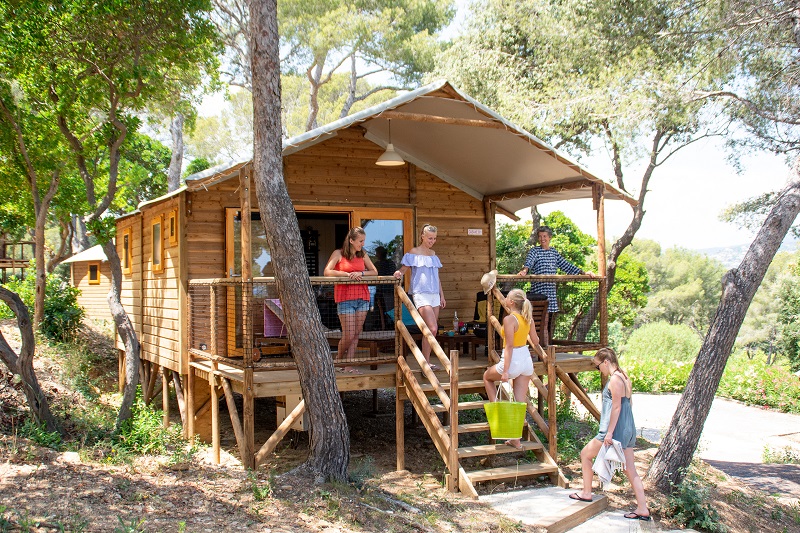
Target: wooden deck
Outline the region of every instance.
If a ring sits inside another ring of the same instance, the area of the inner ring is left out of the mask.
[[[383,363],[373,369],[369,366],[359,366],[361,374],[336,373],[337,386],[341,392],[382,388],[396,388],[397,365],[393,363]],[[253,372],[254,397],[275,397],[301,393],[298,371],[294,369],[259,369]],[[591,357],[576,353],[556,353],[556,363],[566,373],[576,373],[595,370]],[[459,375],[466,380],[479,380],[488,365],[486,353],[478,355],[475,361],[469,356],[459,358]],[[244,381],[244,370],[222,363],[218,363],[218,374],[231,380],[231,384],[234,391],[241,394]],[[211,361],[195,361],[191,363],[197,376],[207,381],[210,381]],[[547,375],[543,362],[535,362],[533,371],[538,375]],[[422,372],[414,362],[410,361],[414,375],[421,376]],[[444,379],[446,372],[440,371],[436,374]]]

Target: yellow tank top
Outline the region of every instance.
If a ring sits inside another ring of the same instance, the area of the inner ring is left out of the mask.
[[[524,319],[522,315],[518,313],[513,313],[518,322],[518,328],[513,337],[513,347],[517,347],[526,346],[530,328],[530,324],[526,321]],[[500,331],[504,341],[504,348],[507,344],[505,337],[505,328]]]

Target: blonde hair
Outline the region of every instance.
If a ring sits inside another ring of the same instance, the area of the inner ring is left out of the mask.
[[[366,234],[363,228],[357,226],[349,230],[341,249],[342,256],[349,260],[355,257],[364,257],[365,253],[363,249],[360,251],[354,251],[351,241],[356,239],[360,236],[365,236]]]
[[[506,298],[511,301],[512,305],[518,310],[526,322],[531,323],[532,321],[532,306],[525,293],[520,289],[512,289]]]
[[[420,243],[424,237],[425,233],[431,233],[436,234],[438,231],[437,227],[429,224],[424,224],[421,230],[420,235]]]

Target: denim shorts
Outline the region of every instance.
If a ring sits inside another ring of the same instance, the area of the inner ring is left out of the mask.
[[[370,300],[364,300],[359,299],[355,300],[348,300],[341,302],[337,303],[337,313],[341,315],[353,314],[361,312],[367,312],[369,309]]]

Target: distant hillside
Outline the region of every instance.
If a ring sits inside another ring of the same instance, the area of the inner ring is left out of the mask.
[[[726,268],[731,268],[736,266],[740,263],[750,244],[750,243],[725,247],[707,248],[695,250],[706,255],[711,258],[719,260]],[[794,237],[788,236],[781,245],[779,251],[792,252],[797,251],[800,240]]]

